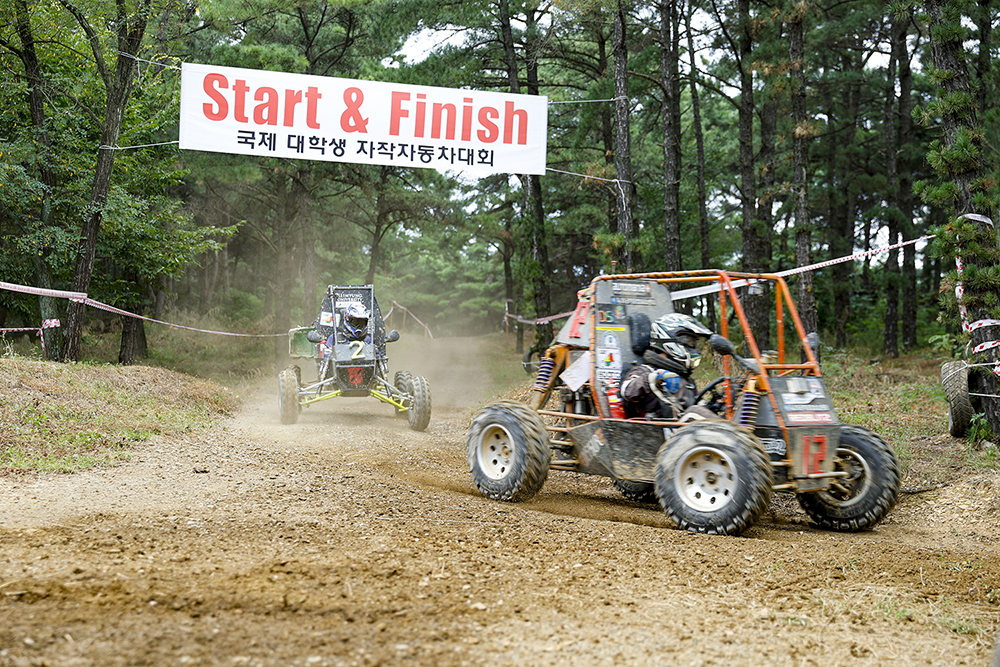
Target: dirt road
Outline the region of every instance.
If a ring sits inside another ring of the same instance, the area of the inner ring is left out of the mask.
[[[793,499],[778,497],[765,519],[742,537],[703,537],[673,530],[659,508],[624,501],[607,480],[553,472],[537,499],[518,505],[488,501],[474,492],[465,466],[464,439],[471,409],[485,401],[473,339],[422,344],[420,354],[390,365],[427,376],[433,393],[432,421],[425,433],[414,433],[390,409],[368,399],[337,399],[304,410],[297,425],[280,425],[273,383],[249,395],[239,416],[208,431],[145,444],[131,462],[114,469],[68,476],[0,480],[0,665],[284,665],[618,665],[751,666],[986,665],[1000,617],[1000,482],[995,475],[966,478],[933,492],[907,495],[887,521],[872,532],[845,535],[811,529]]]

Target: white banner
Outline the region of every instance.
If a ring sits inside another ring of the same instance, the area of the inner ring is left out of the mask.
[[[547,97],[410,85],[185,63],[182,68],[179,148],[183,149],[275,157],[426,168],[482,175],[497,173],[545,174],[547,123]]]

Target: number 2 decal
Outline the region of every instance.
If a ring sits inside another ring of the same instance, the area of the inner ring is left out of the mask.
[[[363,359],[364,357],[363,351],[364,351],[364,341],[353,341],[349,344],[353,351],[351,359]]]

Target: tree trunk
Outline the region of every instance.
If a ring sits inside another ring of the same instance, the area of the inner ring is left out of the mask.
[[[618,232],[624,240],[619,257],[625,272],[632,272],[632,251],[633,235],[632,202],[633,187],[631,166],[630,135],[630,101],[628,91],[627,18],[628,14],[623,0],[619,0],[614,15],[614,33],[613,56],[615,103],[615,163],[618,193],[617,206],[617,214]]]
[[[315,258],[315,223],[310,209],[305,214],[302,222],[301,279],[303,288],[302,293],[302,301],[303,321],[307,321],[315,307],[317,296],[321,292],[316,275]],[[222,252],[225,253],[225,245]]]
[[[60,361],[60,346],[61,340],[60,327],[42,328],[41,334],[43,338],[46,358],[53,361]],[[39,296],[39,308],[42,322],[59,319],[59,304],[56,298],[44,296]],[[35,257],[35,273],[38,286],[43,289],[54,289],[50,270],[44,258]]]
[[[902,341],[903,349],[909,351],[918,347],[917,333],[918,305],[916,259],[916,248],[913,243],[903,248],[902,313]],[[912,140],[912,73],[910,65],[910,55],[904,41],[903,59],[899,62],[899,135],[898,146],[903,150]],[[903,240],[908,241],[917,238],[913,217],[914,205],[912,187],[912,159],[908,157],[909,151],[904,150],[902,154],[906,157],[900,166],[899,189],[899,202]]]
[[[116,44],[118,55],[114,72],[110,72],[104,64],[103,53],[104,46],[84,15],[69,0],[60,0],[62,5],[74,15],[88,37],[95,60],[104,83],[106,94],[106,109],[90,197],[87,209],[91,213],[83,222],[73,284],[73,292],[88,292],[94,265],[97,242],[115,160],[114,148],[117,144],[125,111],[134,81],[135,57],[141,44],[150,10],[150,0],[143,0],[132,17],[128,17],[121,8],[116,25]],[[80,361],[85,304],[70,301],[68,305],[66,333],[62,357],[69,361]]]
[[[662,112],[663,124],[663,152],[664,156],[663,183],[664,232],[665,236],[664,257],[664,271],[678,271],[682,269],[679,208],[681,156],[680,141],[680,92],[678,68],[678,52],[679,26],[677,0],[664,0],[660,6],[660,41],[661,51],[660,76],[664,99]]]
[[[28,7],[25,0],[16,0],[15,9],[16,30],[22,47],[19,53],[28,83],[28,98],[31,121],[40,145],[40,156],[37,162],[41,181],[46,186],[42,194],[39,216],[40,227],[44,229],[49,226],[51,219],[53,191],[57,184],[57,178],[50,166],[53,162],[50,150],[51,145],[46,125],[44,102],[45,98],[41,69],[35,48]],[[34,259],[36,284],[43,289],[53,289],[53,284],[50,270],[46,260],[50,249],[40,247]],[[50,327],[41,330],[46,357],[57,362],[60,358],[60,328]],[[59,318],[59,305],[54,297],[39,296],[39,309],[42,322]]]
[[[739,66],[741,93],[738,109],[738,121],[743,247],[742,270],[749,273],[760,273],[765,271],[763,249],[766,242],[766,231],[759,228],[756,218],[756,180],[753,141],[754,98],[752,60],[753,53],[752,30],[752,20],[749,0],[738,0],[738,14],[740,23]],[[743,304],[754,336],[761,349],[769,347],[769,298],[765,295],[757,296],[744,289]]]
[[[610,169],[614,167],[614,129],[613,124],[614,106],[601,105],[600,112],[602,146],[604,153],[604,164]],[[617,203],[618,197],[617,188],[609,186],[606,190],[607,222],[607,232],[612,233],[617,232]],[[608,44],[603,31],[598,31],[599,35],[597,44],[598,58],[597,69],[604,76],[612,70],[608,56],[607,49]]]
[[[685,17],[688,51],[691,69],[689,82],[692,108],[693,128],[695,134],[696,152],[696,176],[698,192],[698,204],[700,248],[700,268],[710,268],[712,263],[710,247],[710,230],[707,203],[707,193],[704,136],[700,105],[700,98],[697,71],[697,60],[691,25],[691,16],[695,9],[693,4],[689,4]],[[703,307],[707,315],[706,321],[709,329],[716,331],[718,326],[715,304],[716,300],[713,295],[705,296]]]
[[[148,349],[143,320],[134,317],[122,316],[122,331],[119,358],[119,363],[123,365],[130,365],[148,356]],[[130,309],[137,314],[144,314],[145,306],[138,305]]]
[[[792,114],[795,125],[793,140],[793,183],[796,266],[807,266],[812,264],[812,223],[809,213],[808,175],[807,170],[811,128],[806,109],[806,90],[804,66],[805,53],[804,44],[803,10],[799,9],[789,23],[789,52],[792,83]],[[818,332],[818,320],[813,288],[813,274],[807,271],[797,275],[797,294],[798,310],[805,332]]]
[[[905,28],[896,20],[892,20],[890,28],[890,53],[887,65],[887,75],[886,96],[883,118],[883,130],[885,146],[886,196],[886,220],[888,231],[888,244],[893,245],[898,242],[899,232],[898,196],[897,141],[895,88],[897,66],[905,37]],[[884,324],[883,355],[893,358],[899,357],[898,336],[900,277],[898,248],[888,251],[885,268],[886,274],[885,278],[886,310]]]
[[[979,278],[965,283],[964,305],[968,308],[967,317],[969,324],[990,319],[1000,284],[990,273],[1000,262],[1000,249],[992,219],[996,215],[998,203],[990,191],[989,169],[984,155],[988,150],[979,119],[982,110],[976,108],[973,85],[966,66],[967,59],[962,40],[964,32],[959,22],[962,15],[954,0],[925,0],[924,5],[929,17],[933,66],[940,75],[937,79],[941,89],[941,144],[936,162],[940,166],[939,176],[951,182],[945,192],[930,192],[925,194],[933,203],[950,204],[956,216],[943,231],[945,244],[953,255],[960,255],[965,265],[964,274]],[[970,376],[970,391],[980,396],[987,421],[995,433],[1000,435],[1000,398],[997,393],[1000,382],[1000,347],[988,347],[998,339],[998,326],[989,325],[972,328],[971,335],[973,372]]]
[[[140,318],[128,316],[122,316],[122,330],[120,342],[119,363],[123,365],[130,365],[143,358],[148,357],[148,350],[144,327],[144,321]],[[141,296],[137,296],[124,304],[123,309],[129,312],[139,315],[145,315],[146,306]],[[138,274],[133,270],[128,270],[124,276],[125,280],[135,287],[131,292],[138,295],[143,292]]]

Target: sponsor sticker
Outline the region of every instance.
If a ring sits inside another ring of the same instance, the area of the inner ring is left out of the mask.
[[[820,413],[813,412],[809,413],[792,413],[788,415],[788,422],[799,424],[808,423],[833,424],[833,416],[829,413]]]
[[[618,347],[598,347],[597,352],[597,362],[599,369],[620,372],[622,367],[621,352]]]
[[[761,438],[761,442],[766,453],[770,454],[785,455],[786,453],[786,444],[784,440],[779,438]]]
[[[784,404],[789,406],[798,405],[804,405],[812,402],[817,397],[812,394],[784,393],[780,396]]]

